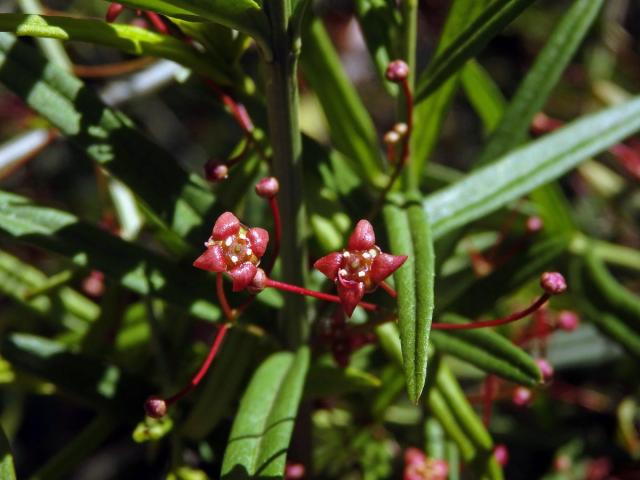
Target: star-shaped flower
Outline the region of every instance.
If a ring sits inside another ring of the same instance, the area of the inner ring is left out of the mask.
[[[326,255],[315,262],[314,267],[324,274],[327,278],[336,283],[338,296],[339,296],[345,313],[350,317],[365,293],[373,291],[382,282],[405,262],[407,256],[399,256],[383,253],[379,247],[375,245],[375,235],[372,225],[366,220],[360,220],[357,225],[349,240],[347,249]]]
[[[232,212],[224,212],[216,221],[212,231],[212,235],[205,244],[206,249],[204,253],[193,262],[194,266],[201,269],[216,272],[226,272],[232,277],[233,283],[232,290],[236,292],[245,289],[255,277],[260,261],[266,250],[269,238],[268,232],[260,227],[249,228],[241,224],[237,217]]]

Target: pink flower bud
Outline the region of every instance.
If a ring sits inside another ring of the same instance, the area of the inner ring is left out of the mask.
[[[557,320],[557,326],[562,330],[570,332],[576,330],[580,324],[580,319],[577,313],[573,311],[568,310],[564,310],[559,313]]]
[[[274,177],[265,177],[258,182],[255,187],[256,193],[261,197],[269,199],[275,197],[279,191],[279,184],[278,180]]]
[[[110,23],[115,21],[124,9],[123,5],[119,3],[111,3],[108,9],[105,17],[106,21]]]
[[[389,64],[385,73],[387,80],[397,83],[401,82],[407,79],[409,75],[409,67],[405,61],[401,60],[394,60]]]
[[[515,405],[523,407],[529,405],[532,399],[532,393],[530,389],[518,386],[514,391],[512,397],[512,401]]]
[[[509,453],[505,444],[499,444],[495,446],[493,454],[497,461],[502,467],[506,466],[509,460]]]
[[[303,479],[305,475],[305,468],[303,464],[298,463],[294,463],[288,462],[285,468],[285,474],[284,476],[285,480],[296,480]]]
[[[552,378],[554,374],[554,367],[545,359],[539,358],[535,360],[535,361],[539,368],[544,382],[549,382]]]
[[[561,273],[557,272],[546,272],[541,275],[540,281],[540,285],[548,295],[557,295],[563,293],[567,288],[567,284],[565,279]]]
[[[205,177],[208,181],[217,183],[223,181],[228,178],[229,171],[228,167],[225,163],[220,161],[216,159],[210,159],[205,165],[204,169]]]
[[[532,216],[527,219],[526,224],[526,228],[527,232],[531,234],[539,232],[544,227],[544,223],[542,219],[540,217],[536,216]]]
[[[165,400],[159,397],[155,396],[151,396],[146,400],[144,404],[144,408],[146,413],[149,417],[157,419],[161,418],[165,416],[167,412],[167,405]]]

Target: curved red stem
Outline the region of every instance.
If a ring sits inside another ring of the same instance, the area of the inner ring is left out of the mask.
[[[235,316],[229,304],[224,290],[223,277],[223,273],[219,272],[221,273],[217,273],[216,280],[216,292],[221,306],[226,318],[230,321],[234,320]]]
[[[227,322],[219,327],[218,331],[210,348],[208,355],[198,371],[187,385],[176,394],[166,400],[167,407],[168,406],[176,402],[187,394],[197,386],[207,372],[218,351],[227,332],[230,326]]]
[[[515,312],[505,317],[492,320],[461,324],[447,323],[432,323],[431,328],[439,330],[454,330],[473,329],[497,326],[507,324],[525,317],[536,311],[538,309],[550,298],[550,294],[544,293],[532,305],[521,311]]]
[[[336,303],[342,303],[341,299],[337,296],[315,291],[270,279],[267,279],[266,283],[266,287],[273,288],[301,295],[304,295]],[[373,311],[378,311],[379,307],[377,305],[365,302],[359,302],[358,305],[366,310]]]

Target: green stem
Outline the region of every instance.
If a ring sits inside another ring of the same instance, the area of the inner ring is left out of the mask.
[[[584,255],[589,249],[593,250],[594,254],[603,260],[607,263],[632,270],[640,270],[640,252],[632,248],[596,239],[590,238],[580,233],[574,237],[569,247],[571,252],[577,255]]]
[[[400,39],[399,49],[399,58],[403,59],[409,66],[410,70],[410,74],[408,80],[408,86],[411,92],[414,91],[416,72],[416,56],[417,36],[418,14],[418,0],[402,0],[402,15],[403,19],[402,32]],[[411,162],[412,152],[409,152],[407,163],[404,167],[404,191],[410,191],[417,190],[419,183],[419,177],[412,173]],[[400,92],[397,99],[397,108],[399,121],[407,117],[407,112],[406,99]],[[408,137],[405,141],[409,144],[410,140]]]
[[[305,254],[304,242],[305,220],[305,211],[302,199],[302,151],[298,117],[297,63],[300,45],[300,38],[293,38],[290,19],[291,15],[290,0],[273,0],[265,4],[271,25],[273,59],[266,62],[266,88],[270,138],[273,151],[273,173],[280,182],[279,196],[283,229],[282,234],[281,250],[282,280],[288,283],[300,285],[304,284],[305,270],[304,264]],[[291,348],[295,348],[305,340],[308,328],[305,301],[301,296],[289,295],[280,314],[280,322],[284,343]]]

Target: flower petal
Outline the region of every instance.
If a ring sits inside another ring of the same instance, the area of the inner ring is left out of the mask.
[[[257,267],[249,262],[245,262],[235,267],[227,273],[232,277],[233,282],[232,289],[234,292],[238,292],[244,290],[251,282],[255,276],[257,271]]]
[[[220,245],[214,245],[207,248],[204,253],[193,262],[193,266],[204,270],[216,272],[225,272],[227,267],[222,249]]]
[[[215,223],[212,231],[212,235],[214,240],[222,240],[226,239],[230,235],[237,234],[240,229],[240,223],[237,217],[233,213],[229,212],[226,212],[219,216]]]
[[[337,277],[339,268],[341,267],[343,258],[342,254],[339,252],[333,252],[321,258],[314,263],[314,268],[318,269],[322,273],[331,281],[335,281]]]
[[[348,245],[348,250],[366,250],[373,247],[375,244],[375,234],[372,226],[369,221],[363,219],[358,222],[349,240]]]
[[[267,248],[268,243],[269,239],[269,235],[267,231],[262,228],[256,227],[251,229],[247,232],[247,236],[251,244],[251,248],[254,254],[259,258],[263,256]]]
[[[373,262],[371,269],[370,278],[373,283],[376,284],[380,283],[394,272],[405,262],[408,257],[403,255],[402,256],[398,256],[385,253],[378,254]]]
[[[364,284],[360,282],[345,280],[338,276],[337,287],[337,292],[345,313],[350,318],[354,310],[364,295]]]

